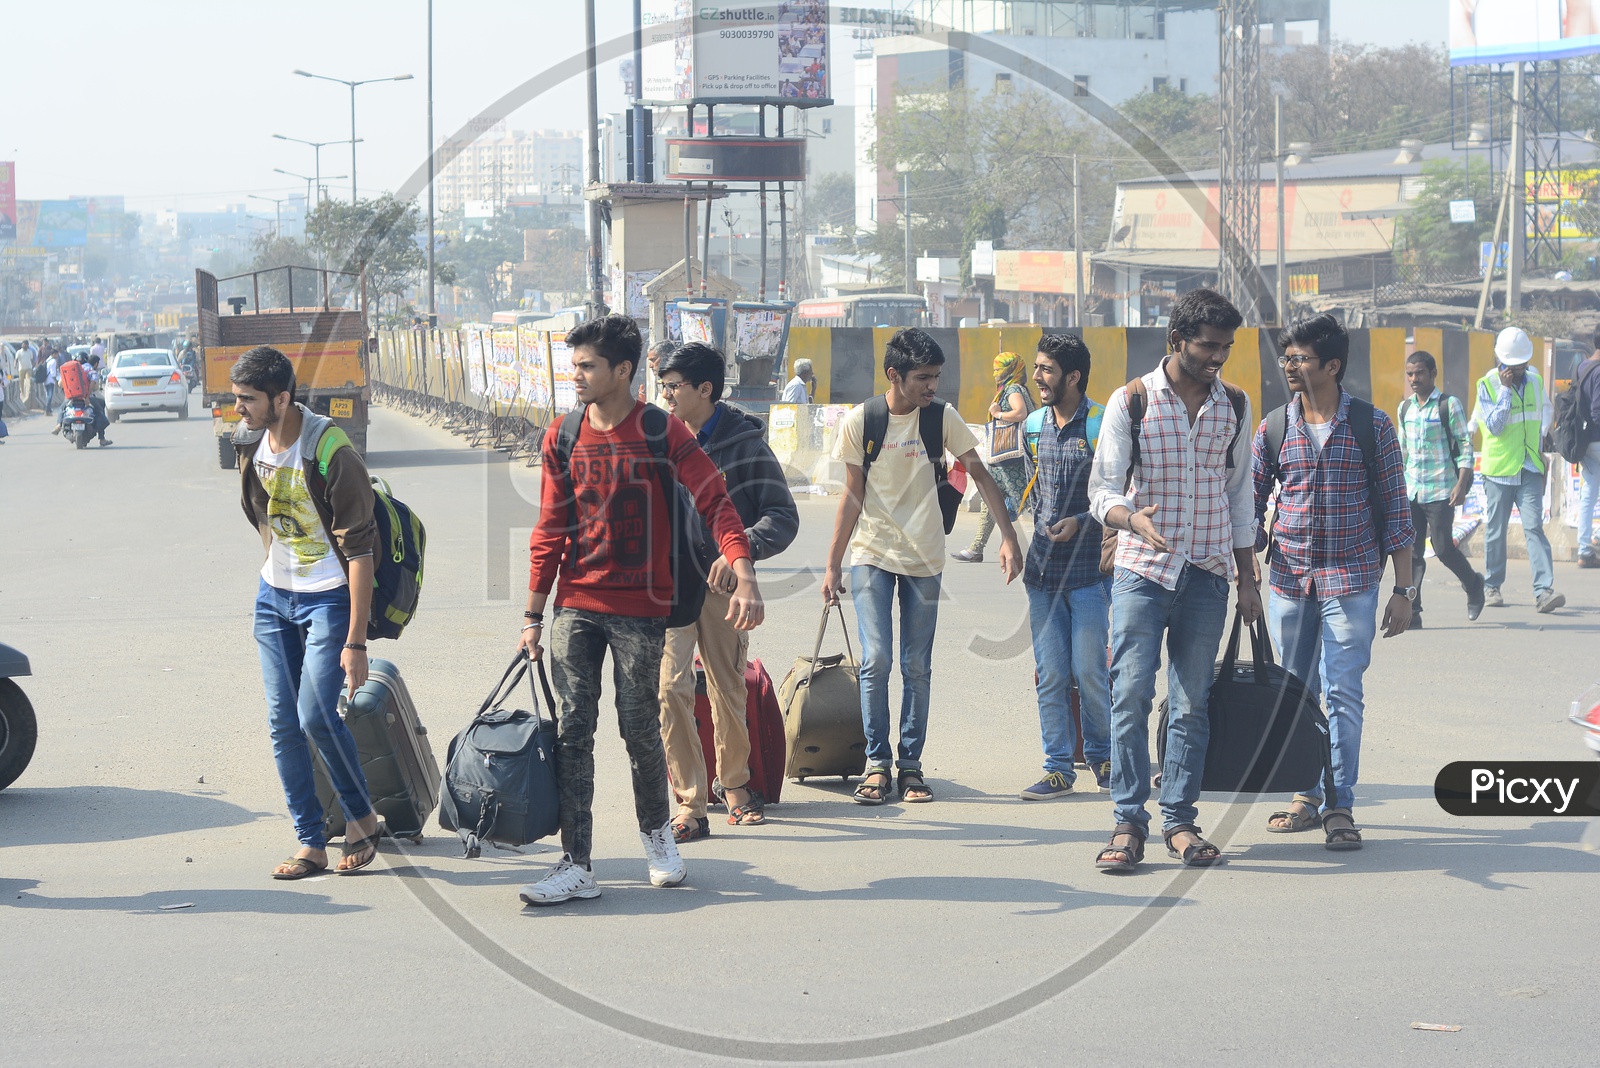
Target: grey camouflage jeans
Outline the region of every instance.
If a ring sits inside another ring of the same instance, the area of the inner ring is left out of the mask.
[[[561,806],[560,827],[563,848],[577,864],[589,864],[593,838],[594,740],[598,724],[602,661],[608,647],[611,651],[620,731],[629,754],[638,827],[645,833],[661,828],[669,820],[668,781],[660,724],[658,684],[665,637],[665,619],[627,617],[564,607],[555,610],[550,642],[552,681],[557,700],[556,774]]]

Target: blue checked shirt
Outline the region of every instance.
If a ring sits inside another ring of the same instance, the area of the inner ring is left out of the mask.
[[[1348,424],[1350,396],[1344,393],[1327,442],[1319,452],[1305,428],[1299,397],[1289,401],[1287,430],[1279,460],[1281,479],[1272,531],[1271,586],[1274,593],[1297,599],[1329,598],[1368,591],[1380,582],[1385,557],[1411,545],[1415,538],[1397,433],[1386,412],[1375,410],[1375,440],[1379,455],[1377,466],[1384,527],[1381,547],[1374,525],[1362,450]],[[1262,518],[1275,485],[1264,459],[1267,426],[1264,419],[1255,435],[1253,473],[1257,520]]]
[[[1035,523],[1022,578],[1026,587],[1061,593],[1103,580],[1099,570],[1102,528],[1089,512],[1088,481],[1095,449],[1086,432],[1092,411],[1101,408],[1086,397],[1082,399],[1076,413],[1065,426],[1057,426],[1054,409],[1044,408],[1037,440],[1037,475],[1032,495]],[[1069,516],[1078,518],[1078,532],[1071,540],[1058,544],[1049,540],[1048,527]]]
[[[1473,470],[1474,456],[1469,427],[1461,401],[1435,390],[1429,397],[1419,402],[1415,397],[1409,397],[1401,404],[1399,437],[1405,461],[1405,475],[1411,499],[1423,504],[1448,500],[1458,480],[1458,469]],[[1454,439],[1458,459],[1452,457],[1440,417],[1439,404],[1447,404],[1450,436]]]

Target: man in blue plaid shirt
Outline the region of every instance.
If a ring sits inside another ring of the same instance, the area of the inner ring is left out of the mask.
[[[1423,608],[1421,587],[1426,567],[1423,539],[1430,536],[1439,561],[1455,575],[1468,595],[1468,620],[1477,620],[1485,602],[1485,579],[1470,564],[1454,542],[1455,509],[1465,500],[1474,479],[1474,456],[1468,420],[1460,400],[1436,389],[1437,364],[1432,354],[1419,349],[1406,358],[1405,375],[1410,394],[1399,408],[1399,438],[1405,462],[1405,473],[1417,542],[1414,546],[1412,584],[1418,588],[1410,629],[1421,629]]]
[[[1352,815],[1364,711],[1363,676],[1372,656],[1384,558],[1393,557],[1397,583],[1383,610],[1385,638],[1408,630],[1415,588],[1411,583],[1414,532],[1397,434],[1387,415],[1341,389],[1350,347],[1347,332],[1333,317],[1325,314],[1294,322],[1280,334],[1281,365],[1293,397],[1286,408],[1268,414],[1255,436],[1253,473],[1257,518],[1262,517],[1276,483],[1278,494],[1269,553],[1272,594],[1268,610],[1269,625],[1286,669],[1322,698],[1330,728],[1336,798],[1325,798],[1320,783],[1294,796],[1289,808],[1268,818],[1271,832],[1294,832],[1322,825],[1329,850],[1359,849],[1362,841]],[[1379,500],[1370,492],[1367,460],[1352,419],[1371,418]],[[1268,428],[1276,419],[1283,430],[1279,455],[1270,456]]]

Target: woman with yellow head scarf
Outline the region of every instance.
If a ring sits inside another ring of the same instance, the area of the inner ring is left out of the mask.
[[[1027,477],[1022,446],[1022,424],[1035,406],[1026,378],[1026,367],[1020,355],[1014,352],[1002,352],[994,360],[993,369],[996,388],[995,397],[989,408],[991,419],[988,429],[989,458],[988,467],[1006,497],[1013,514],[1024,493]],[[993,517],[985,504],[976,537],[969,547],[952,554],[953,558],[965,562],[982,562],[984,548],[995,526]]]

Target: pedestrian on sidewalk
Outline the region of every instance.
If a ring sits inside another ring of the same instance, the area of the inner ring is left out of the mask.
[[[811,404],[811,392],[815,386],[813,363],[810,359],[801,358],[795,361],[793,377],[787,382],[781,396],[781,403],[790,404]]]
[[[736,628],[726,618],[737,579],[726,557],[718,557],[711,566],[705,603],[696,624],[667,630],[660,672],[660,720],[663,745],[677,811],[672,820],[672,837],[680,843],[709,836],[708,792],[728,808],[728,825],[749,826],[765,823],[764,797],[750,785],[750,739],[746,721],[748,632]],[[765,423],[737,406],[721,400],[725,382],[724,354],[706,343],[690,342],[662,360],[658,369],[666,409],[686,425],[721,474],[744,528],[752,562],[770,559],[788,548],[798,531],[799,515],[782,468],[765,440]],[[704,670],[712,723],[718,780],[707,784],[705,757],[694,719],[696,648]]]
[[[1000,487],[1005,500],[1007,518],[1015,521],[1028,478],[1022,442],[1022,424],[1036,407],[1026,384],[1026,368],[1020,356],[1013,352],[1001,352],[993,362],[996,396],[989,408],[989,470]],[[995,513],[984,503],[977,532],[969,547],[952,554],[953,558],[963,562],[978,563],[983,561],[985,547],[995,526]]]
[[[1579,501],[1578,530],[1579,567],[1587,569],[1600,568],[1600,542],[1595,539],[1594,524],[1597,502],[1600,498],[1600,332],[1593,338],[1594,352],[1575,370],[1575,380],[1578,384],[1578,412],[1586,415],[1590,439],[1580,462],[1582,481]]]
[[[1484,605],[1485,579],[1471,566],[1454,542],[1454,512],[1466,499],[1474,480],[1474,458],[1469,425],[1461,401],[1436,389],[1437,364],[1432,354],[1419,349],[1406,358],[1405,375],[1410,394],[1399,408],[1399,434],[1415,538],[1410,585],[1417,588],[1410,629],[1421,629],[1423,608],[1422,584],[1426,569],[1424,539],[1430,537],[1439,561],[1457,577],[1467,595],[1467,619],[1476,621]]]
[[[1219,862],[1220,850],[1203,838],[1196,807],[1209,737],[1208,698],[1227,615],[1229,582],[1236,582],[1238,611],[1248,625],[1258,619],[1262,610],[1253,567],[1256,524],[1251,491],[1248,425],[1252,425],[1248,396],[1220,379],[1243,318],[1233,305],[1213,290],[1195,289],[1175,300],[1170,313],[1167,355],[1156,370],[1116,390],[1108,402],[1090,481],[1091,514],[1118,533],[1112,594],[1111,751],[1115,829],[1108,845],[1097,854],[1096,867],[1111,872],[1131,872],[1143,859],[1149,824],[1146,803],[1150,795],[1149,724],[1164,635],[1168,651],[1169,714],[1159,799],[1168,853],[1194,867]],[[1142,411],[1138,438],[1133,437],[1130,404]]]
[[[1103,527],[1090,515],[1089,476],[1105,409],[1084,393],[1091,367],[1091,352],[1078,336],[1048,333],[1040,339],[1032,373],[1042,405],[1024,421],[1025,443],[1037,469],[1030,493],[1034,508],[1034,531],[1022,574],[1028,599],[1044,762],[1042,779],[1019,792],[1023,800],[1047,800],[1072,795],[1076,786],[1075,749],[1081,726],[1084,758],[1100,790],[1109,789],[1111,780],[1110,697],[1107,663],[1111,579],[1099,571]],[[1074,722],[1070,693],[1075,683],[1079,693],[1078,722]]]
[[[587,321],[569,333],[577,398],[584,406],[574,418],[576,439],[562,445],[563,418],[548,428],[542,447],[541,508],[530,542],[530,589],[519,644],[534,660],[541,657],[545,607],[553,585],[556,591],[550,643],[552,678],[558,706],[556,764],[563,857],[543,879],[522,888],[521,899],[532,906],[600,896],[592,870],[594,739],[598,724],[603,658],[611,650],[619,727],[630,759],[636,816],[651,886],[677,886],[687,875],[670,826],[667,772],[660,725],[659,684],[667,618],[674,599],[672,502],[666,495],[673,483],[686,487],[735,576],[725,620],[741,632],[759,625],[764,613],[744,527],[717,471],[683,422],[637,400],[634,378],[644,353],[637,325],[627,316],[614,314]]]
[[[1485,603],[1492,608],[1505,605],[1501,590],[1506,574],[1506,538],[1513,505],[1519,514],[1529,560],[1537,612],[1549,613],[1565,605],[1565,596],[1553,589],[1553,552],[1543,528],[1544,493],[1548,471],[1540,443],[1553,422],[1553,408],[1540,375],[1528,366],[1533,354],[1531,339],[1518,327],[1506,327],[1495,340],[1497,366],[1478,381],[1473,421],[1483,432],[1482,470],[1487,500],[1484,534],[1486,582]]]
[[[890,767],[898,768],[898,796],[903,803],[934,800],[921,769],[930,706],[932,655],[945,553],[946,526],[938,494],[947,452],[959,458],[994,515],[1003,536],[998,561],[1007,584],[1020,571],[1020,546],[1006,511],[1003,494],[977,454],[978,441],[955,407],[935,399],[946,356],[928,332],[910,327],[895,333],[886,345],[883,364],[889,385],[886,393],[852,409],[841,421],[832,457],[846,464],[846,485],[838,509],[823,582],[824,605],[836,605],[843,593],[842,564],[847,544],[852,554],[851,587],[863,650],[859,676],[867,762],[865,776],[853,795],[863,805],[885,804],[895,783]],[[900,618],[900,668],[903,686],[898,747],[891,745],[888,685],[893,662],[893,608],[898,599]],[[868,412],[873,413],[875,433],[867,433]]]
[[[1364,713],[1364,672],[1371,662],[1385,558],[1393,558],[1396,584],[1383,605],[1383,636],[1392,638],[1408,629],[1412,611],[1412,548],[1415,537],[1399,440],[1387,414],[1342,389],[1349,351],[1348,333],[1330,314],[1298,320],[1280,333],[1280,362],[1291,394],[1289,404],[1268,414],[1254,435],[1254,505],[1259,522],[1275,489],[1277,500],[1267,551],[1272,581],[1267,620],[1285,668],[1321,699],[1329,724],[1336,797],[1328,799],[1319,782],[1294,795],[1288,810],[1271,814],[1268,830],[1291,833],[1322,825],[1328,850],[1360,849],[1363,839],[1352,818]]]
[[[337,871],[342,874],[362,869],[375,860],[380,831],[355,743],[337,710],[341,683],[352,696],[368,676],[367,631],[374,572],[373,549],[377,535],[370,478],[360,454],[352,447],[328,447],[345,436],[331,421],[294,402],[295,377],[291,363],[279,350],[259,345],[240,356],[231,369],[235,411],[244,423],[232,438],[241,475],[243,509],[266,549],[254,611],[254,633],[262,666],[274,758],[301,849],[272,872],[273,879],[296,880],[328,869],[325,814],[316,792],[308,738],[322,758],[346,816],[346,841]]]

